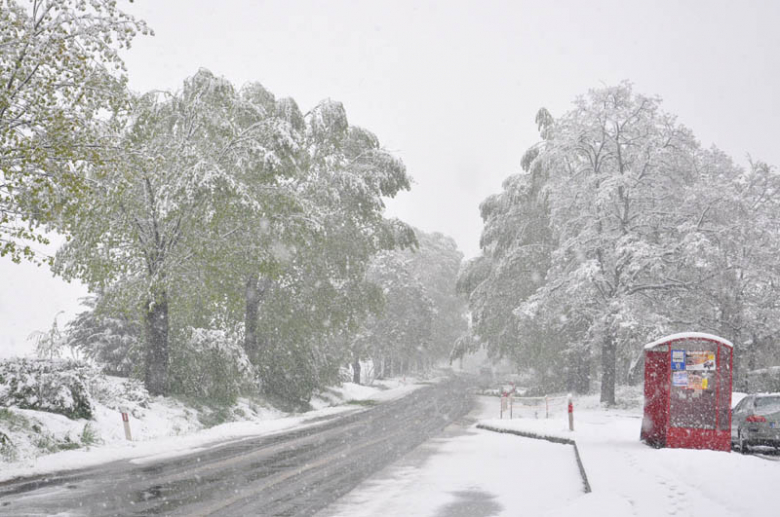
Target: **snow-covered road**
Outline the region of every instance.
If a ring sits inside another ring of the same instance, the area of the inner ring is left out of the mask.
[[[346,493],[368,476],[437,434],[449,423],[467,413],[473,404],[469,381],[462,377],[454,377],[419,389],[400,399],[346,415],[329,417],[317,424],[268,436],[239,440],[184,456],[143,463],[120,461],[86,470],[0,484],[0,515],[143,515],[152,514],[199,515],[311,515]]]
[[[494,417],[498,410],[498,399],[494,397],[478,397],[478,405],[470,414],[449,426],[442,434],[365,481],[355,490],[318,515],[322,517],[413,517],[471,517],[541,515],[567,504],[583,494],[583,487],[572,446],[525,438],[476,429],[477,420]]]

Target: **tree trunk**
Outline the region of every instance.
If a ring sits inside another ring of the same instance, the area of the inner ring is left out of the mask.
[[[614,405],[616,401],[615,396],[616,370],[616,344],[612,335],[609,332],[605,337],[602,344],[601,359],[602,373],[601,394],[600,401],[609,405]]]
[[[270,281],[266,278],[260,278],[259,274],[253,273],[247,279],[245,285],[245,333],[244,348],[250,360],[255,364],[259,363],[260,345],[260,341],[257,328],[259,317],[259,306],[263,296],[270,286]]]
[[[259,312],[259,303],[260,299],[259,288],[259,276],[256,274],[251,274],[247,279],[245,285],[245,334],[244,347],[245,351],[252,362],[256,362],[258,349],[257,342],[257,327]]]
[[[144,314],[147,348],[145,370],[145,385],[150,395],[165,395],[167,391],[167,380],[169,360],[168,335],[169,331],[168,306],[167,293],[163,291],[149,301]]]
[[[361,384],[361,366],[358,358],[356,356],[352,364],[353,374],[353,382],[356,384]]]
[[[745,392],[749,390],[747,373],[749,369],[748,348],[742,344],[742,346],[735,346],[732,352],[733,356],[733,370],[732,374],[733,378],[733,386],[735,391],[740,391]],[[733,343],[740,343],[732,336],[728,336]]]
[[[589,349],[582,351],[576,349],[570,352],[569,357],[570,379],[568,384],[568,388],[578,394],[588,394],[590,387],[590,353]]]

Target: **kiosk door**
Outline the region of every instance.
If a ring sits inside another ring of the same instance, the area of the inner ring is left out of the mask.
[[[704,429],[717,429],[717,424],[719,387],[717,378],[718,354],[719,343],[701,340],[674,341],[671,346],[671,368],[670,427]]]

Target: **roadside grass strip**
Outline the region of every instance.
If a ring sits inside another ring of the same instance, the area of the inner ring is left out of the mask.
[[[575,439],[568,438],[553,434],[544,434],[523,430],[502,428],[486,424],[477,424],[476,428],[499,433],[511,434],[527,438],[541,440],[566,445],[572,445],[574,450],[576,460],[583,484],[583,489],[586,494],[592,492],[587,476]]]
[[[379,404],[376,400],[370,399],[365,399],[359,400],[354,399],[346,401],[346,404],[351,405],[371,407],[375,406]]]

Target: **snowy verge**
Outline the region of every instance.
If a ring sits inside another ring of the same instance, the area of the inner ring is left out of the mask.
[[[131,460],[136,464],[144,464],[219,446],[231,441],[251,438],[319,424],[325,419],[364,410],[366,406],[399,398],[427,384],[413,378],[385,380],[372,386],[362,386],[349,383],[327,390],[326,395],[313,399],[314,410],[300,414],[290,414],[262,405],[262,401],[241,399],[221,417],[232,421],[209,427],[204,424],[204,409],[191,406],[173,398],[157,397],[148,402],[145,407],[131,406],[130,424],[133,441],[126,441],[120,411],[103,403],[96,403],[94,418],[72,420],[61,415],[12,407],[1,409],[0,428],[14,443],[14,457],[0,458],[0,482],[17,478],[85,468],[117,460]],[[51,448],[41,447],[42,442],[51,443]]]
[[[583,489],[585,493],[590,493],[591,489],[587,474],[576,443],[571,432],[568,436],[556,429],[554,425],[549,425],[550,420],[543,420],[543,422],[548,424],[543,426],[526,425],[531,422],[541,422],[539,421],[510,421],[513,425],[506,425],[508,421],[502,420],[489,420],[480,423],[475,426],[480,429],[507,434],[511,434],[527,438],[545,440],[550,442],[573,446],[576,461],[583,485]]]
[[[426,385],[438,382],[445,377],[438,376],[431,379],[421,379],[409,377],[386,379],[375,381],[369,385],[360,385],[349,382],[344,383],[340,386],[332,387],[322,391],[313,397],[310,403],[314,409],[321,409],[332,405],[356,402],[367,402],[369,406],[371,402],[388,402],[402,397]]]
[[[706,515],[710,517],[769,517],[777,514],[767,497],[775,491],[780,475],[780,463],[775,456],[744,455],[719,451],[678,449],[655,449],[647,446],[639,440],[642,417],[641,386],[619,393],[620,407],[604,407],[599,403],[597,395],[576,397],[574,401],[574,432],[567,431],[567,415],[561,407],[548,419],[536,419],[532,412],[515,411],[514,420],[481,420],[480,424],[494,425],[498,428],[539,435],[574,439],[585,467],[593,491],[563,505],[550,514],[556,517],[591,515],[622,517],[626,515],[653,517],[660,515]],[[494,406],[496,413],[500,402],[496,399]],[[734,394],[734,399],[739,399],[740,394]]]

